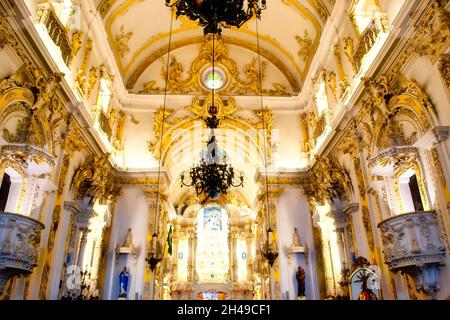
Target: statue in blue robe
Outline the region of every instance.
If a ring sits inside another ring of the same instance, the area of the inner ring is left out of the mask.
[[[120,274],[119,277],[120,291],[119,298],[127,298],[128,285],[129,277],[129,273],[126,266],[125,266],[123,270]]]

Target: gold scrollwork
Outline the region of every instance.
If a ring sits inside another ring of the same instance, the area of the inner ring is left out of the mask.
[[[261,82],[265,77],[266,62],[262,63],[260,72],[258,73],[257,60],[255,59],[244,67],[244,78],[242,78],[241,73],[238,68],[235,61],[229,57],[227,48],[223,39],[224,38],[209,36],[204,39],[198,56],[192,63],[187,76],[184,76],[184,69],[182,64],[172,55],[168,71],[163,67],[162,73],[162,78],[167,80],[167,92],[177,94],[185,94],[205,91],[201,85],[202,79],[200,78],[205,67],[211,64],[212,59],[219,65],[224,67],[231,80],[223,90],[222,94],[227,95],[237,95],[252,94],[256,95],[261,93]],[[284,96],[289,95],[284,86],[278,83],[274,83],[272,89],[262,89],[262,93],[266,95]],[[139,93],[152,94],[159,94],[164,90],[156,86],[156,81],[152,80],[144,84],[144,89]],[[214,50],[214,57],[211,56]]]
[[[176,111],[168,108],[164,114],[163,109],[159,108],[154,112],[153,131],[153,140],[149,142],[148,149],[157,160],[163,155],[158,154],[161,142],[165,154],[172,142],[172,136],[176,129],[185,128],[189,127],[197,120],[203,120],[210,116],[208,110],[213,101],[218,109],[217,119],[223,120],[225,124],[230,123],[245,131],[251,129],[266,130],[267,156],[270,160],[271,156],[271,140],[273,124],[273,114],[271,110],[267,108],[262,111],[257,109],[253,112],[255,119],[240,116],[235,114],[242,109],[237,106],[233,98],[228,98],[225,103],[220,94],[215,93],[214,100],[212,94],[209,94],[203,102],[197,97],[193,98],[192,104],[184,108],[190,113],[188,116],[175,117]],[[161,127],[164,117],[167,131],[166,130],[163,139],[161,139]],[[258,135],[257,144],[263,143]]]

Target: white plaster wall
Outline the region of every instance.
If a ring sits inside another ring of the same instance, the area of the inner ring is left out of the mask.
[[[135,170],[155,167],[157,165],[154,161],[152,156],[148,150],[148,143],[151,139],[151,136],[153,131],[152,126],[153,116],[153,112],[133,112],[133,116],[139,123],[135,124],[130,121],[130,115],[127,116],[124,132],[123,143],[124,141],[124,167],[127,169]]]
[[[13,74],[17,69],[18,68],[10,56],[11,55],[10,50],[1,50],[0,53],[0,59],[2,67],[0,70],[0,79],[3,79]]]
[[[436,109],[438,113],[439,124],[448,126],[450,123],[450,103],[449,101],[450,97],[446,89],[444,81],[441,76],[439,71],[437,68],[437,62],[434,66],[428,57],[426,56],[417,59],[408,71],[406,75],[408,79],[415,79],[422,87],[429,96],[431,101]],[[427,69],[427,73],[423,71]]]
[[[315,300],[320,299],[320,295],[318,285],[314,246],[312,230],[312,223],[309,210],[309,206],[306,197],[301,193],[300,189],[292,187],[287,187],[284,194],[280,197],[278,206],[277,217],[279,248],[280,277],[282,294],[284,299],[287,290],[291,301],[297,299],[297,282],[295,277],[298,266],[300,265],[304,268],[306,275],[305,286],[306,284],[306,296],[308,300]],[[286,253],[286,247],[291,247],[294,228],[298,229],[302,245],[307,245],[309,249],[309,260],[307,265],[303,254],[299,254],[293,255],[291,265],[288,264],[288,257]]]
[[[294,112],[290,113],[278,113],[274,114],[272,145],[276,144],[277,148],[273,152],[273,165],[278,168],[285,168],[289,169],[300,168],[304,166],[301,156],[301,138],[300,115]]]
[[[139,299],[142,297],[144,286],[144,280],[146,243],[148,220],[148,206],[147,201],[140,187],[134,186],[129,187],[124,187],[123,194],[117,201],[112,230],[109,250],[108,255],[108,262],[105,280],[105,289],[104,298],[112,300],[117,300],[119,293],[119,275],[125,266],[127,266],[130,274],[128,295],[128,299],[134,300],[137,292]],[[114,251],[117,245],[122,245],[128,231],[128,227],[132,229],[133,239],[134,246],[138,248],[137,258],[121,255],[117,260]]]

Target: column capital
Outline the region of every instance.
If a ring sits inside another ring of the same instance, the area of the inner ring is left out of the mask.
[[[343,212],[349,215],[351,215],[355,212],[359,212],[358,211],[360,207],[359,203],[349,203],[343,210]]]
[[[81,209],[75,217],[77,225],[81,230],[81,228],[85,228],[88,226],[90,218],[92,217],[93,210],[87,211],[81,211]]]
[[[438,143],[442,142],[447,140],[449,135],[450,127],[444,126],[438,126],[432,129]]]
[[[344,211],[338,210],[333,210],[330,212],[330,216],[332,216],[335,221],[337,229],[338,228],[343,228],[349,221],[350,215],[351,217],[351,212],[345,210],[349,208],[347,207]],[[352,210],[354,209],[350,209],[350,211]]]
[[[166,190],[165,186],[161,184],[158,191],[158,187],[155,183],[155,185],[148,185],[142,188],[144,195],[148,201],[152,202],[156,202],[158,197],[158,192],[159,194],[159,200],[163,200],[163,202],[166,198]]]
[[[307,182],[308,171],[300,171],[296,170],[292,171],[286,170],[274,171],[270,171],[266,173],[263,169],[258,169],[255,175],[254,181],[261,186],[265,186],[267,181],[269,186],[296,186],[300,187]]]
[[[77,216],[79,213],[80,215],[81,210],[78,205],[74,202],[70,201],[65,201],[64,204],[64,210],[68,211],[72,216]]]
[[[429,130],[423,135],[414,143],[414,147],[421,148],[429,150],[431,149],[437,144],[441,142],[447,141],[449,134],[450,128],[445,126],[437,126]]]

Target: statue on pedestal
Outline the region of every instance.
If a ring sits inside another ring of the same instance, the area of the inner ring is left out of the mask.
[[[133,247],[133,243],[132,230],[133,229],[129,228],[123,244],[122,247],[124,248],[128,248],[132,249]]]
[[[294,228],[294,231],[292,241],[292,247],[301,247],[301,243],[299,234],[298,233],[298,229],[296,228]]]
[[[119,298],[127,298],[127,294],[129,277],[129,273],[126,266],[125,266],[123,270],[120,274],[119,277],[120,291]]]
[[[297,296],[300,297],[305,297],[305,273],[304,269],[300,266],[298,266],[298,269],[296,273],[296,277],[298,286],[298,292]]]

